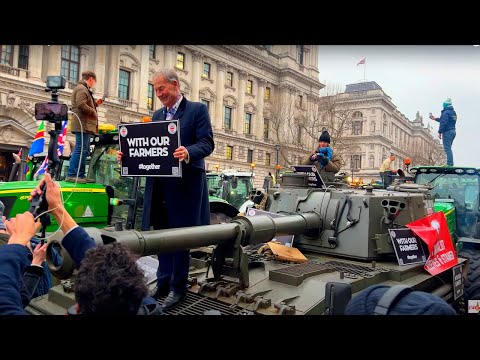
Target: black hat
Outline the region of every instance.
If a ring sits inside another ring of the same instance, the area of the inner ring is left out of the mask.
[[[388,315],[456,315],[455,310],[439,296],[430,293],[419,291],[411,291],[406,293],[394,302],[388,312]],[[378,303],[382,297],[390,288],[390,286],[382,285],[373,285],[363,290],[349,301],[345,310],[345,315],[374,315]]]
[[[324,127],[318,141],[321,142],[325,142],[330,143],[330,136],[328,132]]]

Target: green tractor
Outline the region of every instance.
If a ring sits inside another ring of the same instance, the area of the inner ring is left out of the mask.
[[[249,195],[253,189],[253,175],[251,172],[247,172],[234,170],[226,170],[219,172],[211,172],[207,173],[207,179],[210,196],[218,199],[222,199],[240,211],[245,202],[249,199]]]
[[[58,171],[56,177],[60,184],[65,201],[65,207],[77,223],[85,227],[92,227],[101,228],[122,223],[122,227],[129,229],[139,229],[141,221],[141,215],[143,201],[144,177],[128,177],[120,176],[120,169],[116,156],[119,145],[117,128],[109,124],[99,126],[99,134],[91,139],[91,155],[87,160],[87,176],[95,181],[95,183],[77,184],[63,181],[69,164],[69,157],[61,157]],[[36,187],[37,181],[13,181],[0,183],[0,199],[5,205],[5,217],[11,217],[28,210],[30,205],[28,200],[31,190]],[[230,219],[237,215],[238,210],[221,197],[209,196],[213,223],[222,222],[224,218]],[[43,161],[45,155],[41,155],[34,158],[31,173],[34,174]],[[52,224],[47,227],[46,232],[55,231],[59,226],[52,218]],[[15,177],[10,175],[10,179]]]
[[[434,211],[443,211],[446,217],[452,239],[456,245],[458,255],[468,260],[464,288],[464,300],[480,300],[480,169],[469,167],[418,166],[409,170],[416,184],[426,185],[434,199]]]

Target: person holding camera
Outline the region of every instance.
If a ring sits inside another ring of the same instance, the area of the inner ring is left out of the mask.
[[[86,178],[85,171],[86,159],[89,155],[90,145],[90,136],[98,133],[98,118],[97,107],[103,103],[103,99],[95,100],[91,89],[96,85],[96,76],[94,72],[85,70],[82,74],[82,79],[77,84],[71,96],[71,111],[74,113],[70,122],[70,130],[75,136],[75,147],[71,156],[70,163],[65,181],[69,182],[86,183],[94,182],[94,180]]]
[[[314,154],[310,155],[306,162],[303,164],[315,164],[319,172],[329,176],[325,176],[327,181],[334,181],[334,173],[336,173],[340,170],[341,164],[341,159],[333,153],[333,151],[330,145],[331,139],[329,134],[326,128],[323,128],[318,140],[319,144]]]

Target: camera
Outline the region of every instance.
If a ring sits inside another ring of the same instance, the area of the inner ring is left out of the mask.
[[[59,89],[64,89],[66,85],[66,81],[64,77],[62,76],[48,76],[47,78],[46,85],[47,89],[46,91],[58,90]]]
[[[58,89],[64,89],[66,84],[66,79],[62,76],[48,76],[46,82],[46,92],[52,92],[51,96],[52,98],[51,102],[45,103],[35,103],[35,120],[46,120],[53,123],[57,123],[61,124],[62,121],[68,120],[68,106],[65,104],[60,104],[58,101]]]
[[[68,120],[68,105],[64,104],[50,102],[48,103],[35,103],[35,120],[46,120],[50,122],[57,122]]]

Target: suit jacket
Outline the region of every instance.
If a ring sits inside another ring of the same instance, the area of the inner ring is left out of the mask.
[[[184,96],[173,118],[179,120],[181,146],[186,147],[189,153],[189,163],[181,162],[182,178],[161,178],[147,177],[144,198],[144,205],[142,223],[142,230],[149,230],[151,225],[157,228],[172,228],[210,224],[209,198],[204,159],[214,151],[213,133],[207,107],[202,103],[188,101]],[[166,121],[166,115],[165,107],[153,113],[152,121]]]

